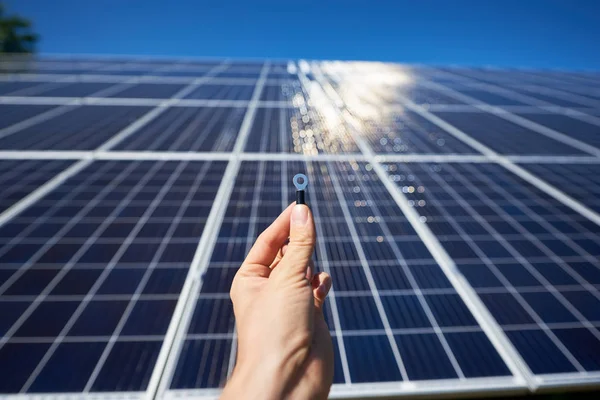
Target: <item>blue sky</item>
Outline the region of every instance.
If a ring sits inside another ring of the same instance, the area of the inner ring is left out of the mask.
[[[6,0],[7,9],[30,18],[42,39],[38,49],[43,53],[73,53],[153,55],[160,56],[202,56],[372,60],[433,64],[486,65],[524,67],[582,69],[600,69],[600,1],[568,0],[494,0],[332,1],[272,1],[250,0],[236,1],[164,0]]]

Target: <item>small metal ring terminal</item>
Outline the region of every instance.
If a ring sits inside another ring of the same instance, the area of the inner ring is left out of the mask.
[[[304,190],[307,187],[308,183],[308,178],[303,174],[296,174],[293,178],[293,183],[297,190],[300,191]]]

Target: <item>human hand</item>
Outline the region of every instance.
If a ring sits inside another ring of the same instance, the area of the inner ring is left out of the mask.
[[[254,398],[259,399],[278,399],[282,398],[319,399],[327,397],[333,380],[333,349],[329,331],[324,319],[322,308],[327,294],[331,287],[331,277],[325,273],[313,274],[311,258],[315,243],[315,230],[312,214],[306,205],[291,205],[259,236],[233,280],[230,294],[234,307],[238,336],[237,362],[231,377],[222,394],[222,399]],[[285,244],[289,236],[289,245]]]

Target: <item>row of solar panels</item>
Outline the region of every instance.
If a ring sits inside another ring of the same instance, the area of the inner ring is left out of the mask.
[[[599,163],[585,152],[574,152],[560,135],[502,126],[508,113],[475,105],[432,114],[418,104],[409,111],[386,113],[384,106],[396,104],[381,95],[381,84],[374,82],[366,93],[349,84],[362,82],[349,63],[350,78],[339,77],[334,66],[323,64],[324,77],[300,67],[299,84],[273,89],[289,106],[261,104],[260,100],[270,84],[266,74],[252,90],[255,99],[241,107],[188,108],[176,102],[145,110],[116,122],[110,117],[133,112],[141,106],[69,106],[32,111],[35,95],[17,99],[27,105],[1,105],[29,115],[3,124],[0,141],[15,140],[41,150],[92,150],[117,141],[116,150],[220,150],[222,160],[208,161],[214,154],[194,155],[206,161],[184,160],[185,154],[164,153],[164,162],[156,154],[122,153],[123,160],[89,161],[88,154],[61,152],[36,153],[49,160],[29,160],[18,150],[1,156],[14,158],[0,162],[0,329],[0,364],[13,374],[0,384],[0,393],[99,393],[108,398],[127,392],[142,396],[216,395],[235,363],[234,321],[228,295],[231,279],[256,235],[293,199],[291,176],[304,171],[311,182],[308,199],[315,215],[319,239],[315,257],[316,266],[334,276],[334,288],[326,307],[326,317],[334,339],[336,363],[334,396],[516,390],[540,386],[597,384],[599,380],[600,238],[593,217],[598,215]],[[514,164],[509,158],[498,158],[495,154],[569,154],[568,164],[549,157],[543,163]],[[424,153],[408,164],[375,159],[375,154]],[[311,155],[311,161],[271,161],[276,152]],[[315,82],[340,94],[342,105],[312,89]],[[359,118],[358,132],[339,122],[339,114]],[[565,117],[565,109],[535,109],[534,115]],[[459,154],[485,154],[475,162],[451,162]],[[110,109],[110,114],[73,116],[76,111]],[[570,196],[549,196],[544,181]],[[432,153],[443,155],[437,163],[423,162]],[[564,75],[573,80],[594,80],[587,75]],[[426,76],[422,83],[444,80],[438,75]],[[3,96],[2,101],[17,101],[14,96]],[[552,80],[554,74],[533,74]],[[103,156],[117,158],[113,150]],[[595,113],[585,109],[586,119]],[[530,172],[536,179],[523,179]]]
[[[2,392],[59,392],[144,390],[148,381],[225,168],[225,162],[96,161],[0,228],[1,246],[3,348],[0,361],[14,372],[13,379],[3,380]],[[309,197],[320,237],[315,259],[318,268],[330,272],[336,284],[327,308],[327,320],[336,342],[336,383],[347,383],[507,376],[511,373],[474,316],[369,164],[341,162],[243,162],[197,296],[170,388],[211,388],[223,384],[232,362],[233,317],[228,295],[230,281],[254,238],[293,197],[289,174],[304,170],[313,184]],[[497,165],[480,163],[394,164],[383,165],[422,218],[421,223],[431,229],[534,374],[598,371],[600,344],[597,339],[600,243],[596,225]],[[25,181],[21,193],[50,178],[69,162],[18,161],[3,162],[2,182]]]

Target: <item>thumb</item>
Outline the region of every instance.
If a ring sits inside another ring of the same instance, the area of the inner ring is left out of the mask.
[[[286,251],[277,268],[281,270],[281,274],[287,277],[298,277],[302,279],[306,279],[306,270],[313,254],[315,243],[315,228],[312,214],[307,205],[295,205],[292,210],[290,224],[290,236],[288,245]]]

